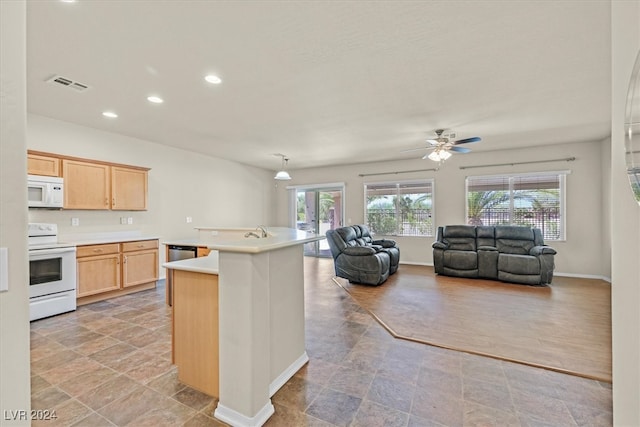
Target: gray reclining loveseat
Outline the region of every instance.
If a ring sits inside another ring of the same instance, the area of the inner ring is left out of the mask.
[[[326,231],[326,235],[333,257],[336,276],[348,279],[350,282],[374,285],[379,285],[385,282],[390,274],[394,274],[398,269],[400,250],[395,241],[387,239],[373,240],[367,225],[354,225]]]
[[[437,240],[433,244],[433,257],[435,273],[443,275],[473,278],[481,278],[533,285],[544,285],[552,282],[556,250],[544,244],[540,229],[517,226],[487,226],[449,225],[438,229]]]

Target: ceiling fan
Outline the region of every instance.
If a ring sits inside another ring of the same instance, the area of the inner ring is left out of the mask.
[[[435,129],[436,139],[427,139],[426,142],[430,145],[424,147],[406,150],[402,151],[405,152],[426,149],[430,151],[421,158],[426,159],[430,159],[434,161],[443,161],[451,157],[452,152],[461,153],[469,153],[471,150],[465,147],[461,147],[458,145],[480,142],[482,138],[478,137],[474,137],[457,140],[453,140],[455,137],[455,133],[451,133],[443,135],[445,131],[444,129]]]

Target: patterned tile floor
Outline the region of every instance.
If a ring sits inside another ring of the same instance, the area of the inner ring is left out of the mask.
[[[266,424],[272,426],[612,426],[612,400],[610,384],[391,338],[347,293],[332,282],[332,260],[308,258],[305,262],[307,352],[311,361],[271,398],[277,411]],[[80,307],[76,312],[31,322],[32,410],[55,410],[56,420],[34,422],[33,426],[224,426],[211,416],[217,401],[178,382],[175,368],[170,363],[170,311],[164,304],[164,286],[159,288]]]

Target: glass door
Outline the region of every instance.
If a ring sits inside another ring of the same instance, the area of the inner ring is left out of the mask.
[[[338,187],[334,188],[297,188],[295,201],[296,209],[296,228],[302,230],[311,231],[323,235],[329,230],[341,227],[343,223],[343,187]],[[330,250],[326,239],[319,241],[305,244],[304,249],[304,255],[308,256],[325,257],[331,257]]]

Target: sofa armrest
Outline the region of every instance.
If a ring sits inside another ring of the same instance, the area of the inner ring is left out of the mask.
[[[375,245],[379,245],[385,248],[395,247],[396,245],[396,241],[389,239],[383,239],[379,240],[374,240],[372,243]]]
[[[348,247],[344,249],[342,253],[346,255],[357,256],[369,256],[374,254],[377,252],[376,249],[370,246],[354,246],[352,247]]]
[[[491,246],[480,246],[476,249],[479,251],[481,250],[486,251],[493,251],[497,252],[499,250],[495,247]]]
[[[441,242],[437,241],[432,244],[432,248],[437,249],[445,250],[447,249],[449,245],[448,244]]]
[[[548,246],[535,246],[530,250],[529,254],[534,256],[538,256],[544,254],[550,254],[554,255],[557,253],[556,250]]]

